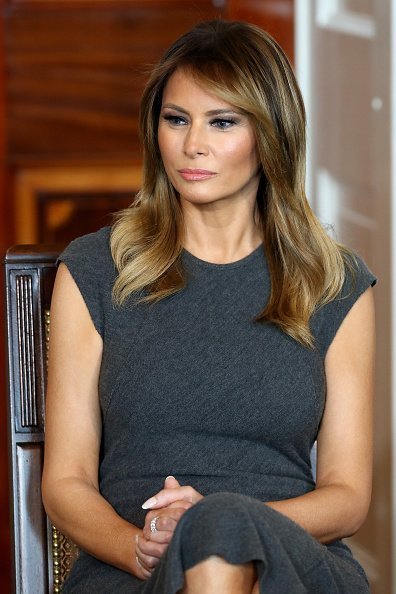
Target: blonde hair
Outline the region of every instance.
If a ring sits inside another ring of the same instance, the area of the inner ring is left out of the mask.
[[[153,70],[144,92],[141,103],[140,126],[144,146],[143,183],[134,206],[120,213],[112,229],[111,248],[114,261],[119,273],[113,289],[113,299],[121,306],[131,294],[137,292],[143,301],[154,301],[171,295],[186,286],[180,257],[183,247],[183,217],[177,193],[169,181],[164,169],[158,144],[157,131],[163,91],[169,77],[179,68],[186,69],[202,87],[249,115],[255,131],[262,171],[257,197],[257,211],[262,228],[271,281],[271,292],[268,302],[256,320],[276,324],[286,333],[304,345],[312,347],[314,343],[309,324],[310,318],[317,308],[335,298],[343,286],[348,251],[329,237],[311,210],[305,195],[305,169],[306,125],[304,105],[293,71],[283,50],[268,34],[252,24],[216,20],[199,24],[175,42]]]

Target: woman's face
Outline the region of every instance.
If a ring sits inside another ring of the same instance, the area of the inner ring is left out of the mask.
[[[172,184],[180,196],[181,204],[185,201],[198,205],[222,201],[232,201],[249,200],[255,204],[260,175],[256,143],[253,127],[248,117],[237,110],[231,105],[200,87],[188,73],[178,69],[169,79],[164,90],[158,130],[158,142],[165,169]]]

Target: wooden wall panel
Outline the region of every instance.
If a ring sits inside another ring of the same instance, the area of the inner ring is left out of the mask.
[[[3,271],[1,268],[0,273],[0,454],[0,586],[0,592],[10,592],[10,541],[8,495],[9,491],[8,482],[8,468],[6,420],[6,389],[5,364],[6,358],[3,338],[5,334],[4,318],[3,313],[5,309],[4,294],[4,278]],[[3,45],[0,43],[0,255],[4,253],[12,237],[9,221],[10,204],[6,199],[7,194],[6,181],[7,177],[6,164],[5,119],[5,99],[4,92],[5,86]],[[0,42],[3,36],[3,16],[0,12]]]
[[[69,161],[115,161],[121,158],[140,161],[140,150],[137,132],[137,118],[140,96],[149,68],[176,37],[203,18],[211,18],[221,14],[210,0],[187,2],[175,0],[164,2],[92,2],[82,7],[78,2],[60,3],[16,3],[5,12],[6,27],[5,46],[7,75],[8,135],[8,159],[11,164]]]
[[[28,244],[41,243],[67,243],[72,238],[95,230],[109,223],[110,219],[108,215],[132,203],[135,195],[141,184],[141,165],[134,166],[129,163],[125,165],[111,165],[107,164],[81,167],[71,166],[24,168],[16,174],[14,182],[15,199],[14,204],[18,224],[15,233],[16,243]]]
[[[270,33],[278,42],[286,52],[293,63],[294,59],[294,0],[228,0],[226,10],[228,19],[248,21],[254,23]]]

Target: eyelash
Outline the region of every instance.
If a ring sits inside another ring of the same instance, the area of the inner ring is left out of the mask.
[[[225,118],[217,118],[211,122],[211,125],[216,124],[218,124],[223,123],[228,125],[224,127],[219,126],[215,126],[218,127],[218,128],[223,130],[227,129],[231,127],[237,123],[236,120],[235,120],[231,118],[223,119]]]
[[[175,125],[179,125],[180,120],[184,125],[186,122],[187,121],[183,118],[179,116],[173,115],[165,115],[164,114],[163,119],[167,121],[171,124]]]
[[[226,130],[237,124],[237,121],[231,118],[216,118],[212,120],[211,119],[210,124],[220,130]],[[175,126],[184,125],[188,122],[186,119],[180,116],[172,115],[164,115],[163,118],[171,124]],[[225,128],[219,125],[219,124],[226,124]],[[182,122],[182,124],[179,123]]]

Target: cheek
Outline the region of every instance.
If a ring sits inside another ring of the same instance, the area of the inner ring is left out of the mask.
[[[176,187],[177,179],[175,178],[175,174],[174,170],[176,169],[174,158],[177,153],[177,149],[175,145],[175,139],[173,135],[170,135],[168,130],[161,129],[159,126],[158,131],[158,144],[164,169],[171,184],[178,190]]]
[[[162,159],[165,165],[171,162],[172,158],[175,154],[177,137],[168,129],[159,126],[158,131],[158,143]]]
[[[258,165],[256,143],[249,138],[243,138],[238,141],[236,140],[231,140],[224,145],[224,156],[230,165],[240,164],[238,166],[255,167]]]
[[[159,125],[158,132],[158,142],[159,148],[163,161],[167,160],[166,159],[166,155],[168,151],[167,148],[167,144],[166,135],[163,131],[162,127],[160,126]]]

